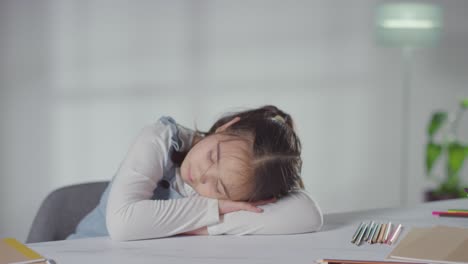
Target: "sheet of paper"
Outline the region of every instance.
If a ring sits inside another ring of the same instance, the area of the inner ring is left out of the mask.
[[[468,228],[441,226],[437,226],[432,228],[414,228],[410,231],[390,254],[387,258],[405,260],[418,260],[445,263],[468,263]]]

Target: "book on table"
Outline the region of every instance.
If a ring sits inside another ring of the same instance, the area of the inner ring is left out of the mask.
[[[49,263],[46,258],[45,258],[35,251],[13,238],[2,238],[0,241],[0,264],[22,264],[31,263],[44,264]]]
[[[468,228],[444,226],[434,226],[436,227],[420,228],[412,228],[408,233],[397,245],[387,257],[387,259],[402,261],[410,261],[451,264],[468,263]]]

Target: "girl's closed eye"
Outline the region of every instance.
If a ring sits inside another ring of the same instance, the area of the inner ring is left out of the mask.
[[[211,163],[215,164],[213,163],[217,163],[218,159],[217,161],[217,155],[216,151],[210,150],[208,154],[208,159]]]
[[[221,198],[225,198],[226,195],[224,193],[221,186],[219,185],[221,184],[217,184],[216,188],[216,192],[219,193],[217,194],[221,196]],[[218,181],[219,183],[219,180]]]
[[[213,155],[213,151],[211,149],[208,153],[208,157],[207,157],[210,162],[213,163],[214,163]]]

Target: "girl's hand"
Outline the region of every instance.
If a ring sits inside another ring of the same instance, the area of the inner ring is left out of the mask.
[[[236,201],[226,200],[219,200],[218,204],[219,210],[219,214],[222,215],[233,212],[242,210],[260,213],[263,212],[263,209],[256,206],[258,206],[276,202],[276,198],[270,198],[272,199],[264,200],[252,203]]]
[[[205,226],[206,227],[202,227],[198,229],[190,231],[183,233],[179,234],[182,235],[208,235],[207,227]]]
[[[277,198],[271,198],[271,199],[260,201],[253,203],[243,202],[239,202],[228,200],[218,200],[219,214],[221,215],[232,212],[243,210],[255,212],[263,212],[263,209],[256,207],[258,206],[270,203],[276,202]],[[208,235],[207,226],[195,230],[184,232],[179,235]]]

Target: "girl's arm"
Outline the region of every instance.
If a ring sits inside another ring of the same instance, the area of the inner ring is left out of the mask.
[[[258,206],[276,202],[278,200],[275,198],[270,199],[261,201],[254,202],[252,203],[239,201],[223,200],[219,200],[218,202],[220,215],[228,214],[234,212],[243,210],[253,212],[258,214],[263,212],[263,209]],[[198,229],[182,233],[182,234],[187,235],[209,235],[207,227],[203,227]]]
[[[264,212],[260,214],[257,214],[245,211],[238,211],[221,216],[221,222],[207,227],[207,229],[202,229],[194,230],[193,234],[203,235],[201,234],[219,235],[223,234],[238,235],[254,234],[271,235],[292,234],[313,232],[320,230],[323,224],[323,216],[319,207],[310,197],[305,191],[298,191],[280,199],[275,203],[270,203],[263,206]]]
[[[219,219],[218,200],[199,196],[178,199],[164,200],[151,200],[155,188],[162,177],[168,161],[168,154],[171,144],[172,131],[170,125],[160,120],[157,123],[144,128],[130,149],[120,167],[113,181],[108,200],[106,215],[106,223],[109,234],[113,240],[129,240],[155,238],[170,236],[218,223]]]

